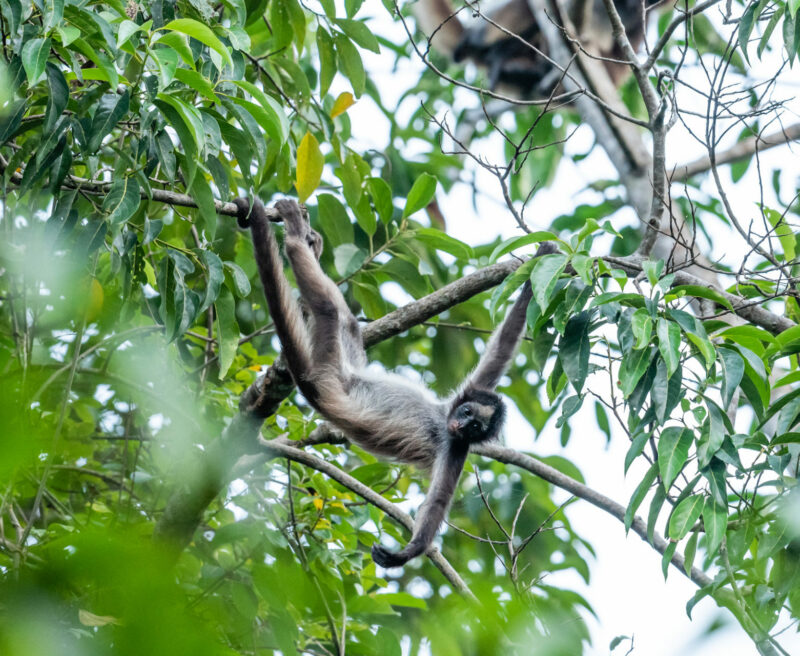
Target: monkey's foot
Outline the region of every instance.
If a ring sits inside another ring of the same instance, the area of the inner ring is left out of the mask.
[[[322,238],[310,225],[296,201],[289,199],[283,199],[275,202],[275,208],[279,213],[283,219],[287,236],[300,238],[305,241],[314,254],[317,260],[320,257],[323,246]]]

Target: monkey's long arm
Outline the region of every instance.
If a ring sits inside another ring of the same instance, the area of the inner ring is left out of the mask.
[[[522,336],[526,321],[526,311],[532,296],[532,289],[530,281],[526,281],[516,301],[506,316],[500,328],[494,332],[478,365],[467,380],[467,384],[479,388],[493,390],[505,372],[515,353]],[[538,257],[558,252],[556,246],[549,242],[543,242],[534,257]]]
[[[532,289],[530,281],[526,281],[517,299],[498,330],[494,332],[477,367],[468,379],[466,384],[479,388],[493,390],[505,372],[519,344],[526,321],[526,310],[532,296]]]
[[[451,441],[440,453],[434,466],[430,485],[425,499],[416,516],[412,538],[405,547],[396,553],[378,545],[372,546],[372,557],[377,564],[385,568],[402,566],[413,558],[424,553],[433,540],[446,515],[452,499],[461,473],[468,454],[468,445]]]

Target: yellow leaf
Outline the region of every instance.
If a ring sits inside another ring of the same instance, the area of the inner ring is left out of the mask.
[[[337,98],[334,103],[330,113],[331,118],[334,118],[344,113],[348,108],[354,104],[354,96],[349,92],[342,92]]]
[[[103,626],[109,624],[120,624],[119,620],[112,616],[101,616],[79,608],[79,620],[82,625],[92,627]]]
[[[90,323],[98,317],[102,309],[104,300],[104,292],[102,287],[96,278],[92,278],[90,285],[86,321]]]
[[[320,497],[314,497],[312,501],[313,504],[315,508],[319,511],[323,510],[324,503],[323,499]]]
[[[318,186],[322,175],[324,160],[319,148],[319,143],[312,134],[306,133],[297,150],[297,161],[296,174],[297,178],[295,184],[300,202],[304,202]]]

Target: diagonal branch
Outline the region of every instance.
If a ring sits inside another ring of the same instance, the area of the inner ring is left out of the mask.
[[[397,505],[392,503],[379,494],[350,475],[324,459],[304,451],[285,440],[279,438],[274,440],[259,439],[259,444],[270,457],[285,457],[323,473],[348,489],[354,492],[371,504],[380,509],[409,531],[413,530],[414,521],[411,516],[399,509]],[[432,546],[427,549],[426,554],[458,592],[473,601],[478,601],[467,585],[456,571],[444,557],[438,548]]]
[[[759,134],[748,137],[744,139],[725,151],[715,153],[715,165],[721,165],[728,164],[748,157],[756,153],[795,141],[800,141],[800,123],[796,123],[764,137]],[[705,156],[686,164],[676,166],[671,178],[671,182],[683,182],[696,175],[709,171],[712,167],[711,157]]]

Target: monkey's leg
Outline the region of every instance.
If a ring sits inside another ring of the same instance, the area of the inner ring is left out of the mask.
[[[312,356],[306,326],[299,308],[291,293],[291,289],[283,271],[283,265],[276,239],[263,205],[259,200],[255,199],[252,206],[247,199],[237,198],[234,201],[239,210],[239,222],[241,227],[251,227],[256,262],[270,313],[277,334],[281,342],[286,361],[294,379],[307,399],[313,404],[318,396],[314,385],[309,379],[307,374],[312,371]]]
[[[294,272],[299,290],[313,319],[313,331],[311,343],[312,356],[316,366],[332,365],[341,372],[343,352],[341,337],[341,320],[352,316],[337,286],[323,272],[317,259],[322,249],[321,237],[314,231],[303,217],[300,208],[295,201],[288,200],[281,200],[274,205],[283,218],[286,230],[285,251]]]

